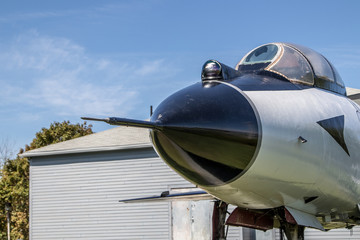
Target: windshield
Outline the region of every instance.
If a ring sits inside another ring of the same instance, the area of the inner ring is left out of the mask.
[[[248,64],[265,63],[269,63],[273,60],[276,55],[278,51],[278,47],[276,45],[272,44],[267,44],[269,45],[262,46],[256,49],[249,54],[248,54],[244,60],[241,64],[248,65]]]

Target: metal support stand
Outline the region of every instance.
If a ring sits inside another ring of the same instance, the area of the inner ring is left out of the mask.
[[[213,232],[212,237],[213,235],[212,240],[224,240],[226,239],[225,230],[225,223],[228,205],[227,203],[221,201],[217,201],[215,202],[214,203],[214,207],[213,211],[212,224]]]

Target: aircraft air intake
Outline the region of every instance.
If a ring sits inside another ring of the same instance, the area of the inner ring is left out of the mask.
[[[206,186],[218,186],[236,180],[250,164],[256,152],[259,136],[259,128],[255,112],[246,98],[238,91],[224,84],[220,84],[204,87],[200,82],[180,91],[163,101],[153,114],[151,121],[162,128],[155,128],[151,130],[151,138],[158,153],[168,164],[186,178],[199,185]]]

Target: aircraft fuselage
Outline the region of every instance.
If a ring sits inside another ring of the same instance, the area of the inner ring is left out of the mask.
[[[100,119],[86,118],[84,119],[104,121],[111,124],[148,128],[155,149],[164,161],[183,177],[222,201],[233,204],[239,207],[229,218],[233,225],[251,227],[265,230],[275,227],[281,227],[289,240],[304,239],[304,227],[310,227],[322,230],[340,227],[352,227],[360,224],[360,107],[346,96],[345,85],[334,66],[322,55],[308,48],[294,44],[280,43],[270,43],[256,48],[243,57],[234,69],[212,59],[205,63],[202,70],[201,81],[177,92],[165,99],[156,109],[149,121],[116,118]]]
[[[353,213],[360,199],[359,178],[360,120],[355,103],[344,96],[321,89],[298,85],[269,77],[249,74],[230,82],[210,81],[192,86],[185,90],[181,107],[172,97],[162,103],[167,107],[160,106],[153,116],[152,121],[160,121],[170,129],[172,124],[175,128],[169,132],[153,130],[151,134],[155,148],[165,161],[185,178],[222,200],[244,208],[263,209],[287,206],[317,215],[329,215],[334,213],[349,214]],[[231,114],[240,118],[222,122],[223,116],[215,116],[205,124],[197,125],[196,123],[204,123],[209,116],[206,112],[210,110],[220,115],[227,115],[226,110],[221,111],[221,106],[215,106],[206,98],[222,98],[211,94],[217,89],[226,88],[226,97],[232,99],[231,95],[239,95],[243,104],[232,104],[227,98],[222,109],[231,109]],[[241,114],[244,108],[251,107],[253,116],[245,116]],[[191,136],[195,131],[208,132],[204,137]],[[234,136],[220,136],[216,133],[230,131]],[[201,97],[206,105],[197,105],[191,99],[201,102]],[[188,91],[192,88],[201,88],[199,97],[197,91]],[[211,159],[212,150],[220,155]],[[248,153],[234,155],[238,149]],[[192,116],[185,116],[188,109]],[[182,128],[177,124],[176,119],[181,122]],[[216,172],[222,168],[224,173]],[[230,178],[222,177],[223,173]],[[225,142],[226,147],[220,146]],[[207,97],[205,92],[210,92]],[[183,110],[177,111],[177,107]],[[176,96],[177,100],[182,97]]]

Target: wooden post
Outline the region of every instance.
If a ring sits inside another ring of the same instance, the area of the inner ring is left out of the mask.
[[[11,224],[11,209],[12,211],[11,204],[9,203],[5,203],[5,208],[7,220],[7,239],[10,240],[11,227],[10,222]]]
[[[10,226],[10,220],[11,222],[10,215],[10,211],[8,211],[7,214],[7,234],[8,240],[10,240],[10,231],[11,233]]]

